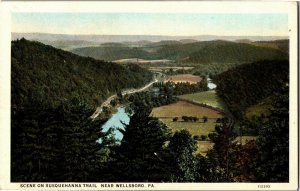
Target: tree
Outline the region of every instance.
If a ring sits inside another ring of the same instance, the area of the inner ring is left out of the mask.
[[[11,126],[12,130],[11,143],[11,182],[16,182],[50,181],[57,181],[57,177],[60,176],[58,166],[59,162],[60,150],[58,149],[59,135],[56,131],[55,127],[50,128],[53,125],[47,122],[56,123],[50,118],[56,118],[55,115],[56,112],[54,108],[49,108],[38,102],[31,107],[27,106],[23,108],[17,108],[19,107],[12,108],[12,122]]]
[[[231,169],[231,173],[233,174],[232,180],[235,182],[253,182],[255,181],[255,177],[253,172],[254,164],[254,163],[257,159],[257,152],[258,154],[257,146],[254,140],[252,140],[243,145],[242,144],[236,145],[231,154],[233,158],[236,158],[235,163]]]
[[[192,118],[193,122],[195,122],[199,121],[199,118],[198,117],[194,117]]]
[[[208,121],[208,117],[207,116],[203,116],[203,123],[206,123]]]
[[[170,151],[172,160],[171,159],[171,164],[174,168],[170,178],[172,182],[194,182],[195,180],[196,164],[196,160],[193,154],[196,150],[197,148],[195,140],[193,139],[191,135],[187,130],[183,129],[183,130],[175,132],[175,133],[171,139],[168,147]]]
[[[101,127],[104,121],[96,120],[92,121],[89,117],[94,110],[76,99],[62,103],[60,107],[52,107],[42,102],[34,101],[31,105],[27,105],[23,108],[16,108],[12,110],[12,164],[11,168],[12,176],[12,181],[29,181],[33,182],[42,181],[50,182],[59,181],[98,181],[97,174],[101,173],[101,166],[107,155],[101,151],[107,147],[106,134],[101,132]],[[103,139],[102,145],[96,142],[99,138]]]
[[[182,121],[183,119],[185,123],[186,122],[190,119],[189,118],[188,116],[182,116]]]
[[[170,129],[156,118],[150,117],[151,108],[140,104],[134,106],[134,114],[130,117],[130,121],[129,123],[122,132],[124,136],[121,142],[121,145],[112,149],[112,155],[115,160],[111,162],[110,167],[113,176],[111,181],[116,181],[143,182],[150,181],[159,182],[168,180],[169,165],[165,158],[165,143],[169,140],[170,134]]]
[[[270,111],[271,113],[268,120],[263,124],[259,133],[257,141],[258,152],[258,160],[256,166],[256,175],[257,181],[262,182],[289,182],[289,85],[284,85],[280,92],[276,94],[276,98],[275,100],[273,109]]]
[[[207,137],[206,135],[201,135],[201,140],[204,141],[208,138]]]
[[[109,140],[107,137],[109,133],[103,133],[101,130],[101,126],[103,125],[104,121],[98,119],[94,120],[90,119],[90,115],[95,110],[91,108],[77,99],[74,99],[69,102],[64,103],[59,107],[57,112],[60,117],[59,120],[62,125],[61,130],[58,132],[62,135],[60,140],[62,153],[60,159],[61,181],[79,181],[83,182],[92,181],[98,181],[101,177],[101,169],[108,157],[107,153],[103,152],[106,150],[106,145],[110,144]],[[101,139],[101,145],[97,140]]]
[[[219,181],[232,181],[233,174],[232,176],[231,171],[232,164],[236,162],[234,158],[231,155],[234,151],[236,144],[237,143],[233,142],[235,138],[235,135],[233,131],[234,125],[234,123],[232,119],[224,118],[221,124],[220,125],[216,125],[215,128],[216,133],[212,133],[208,135],[210,139],[214,144],[213,149],[208,152],[208,157],[212,160],[216,160],[220,167],[224,172],[223,177],[219,177]]]
[[[216,123],[221,123],[222,122],[222,118],[217,118],[216,121]]]
[[[206,157],[201,155],[197,155],[196,158],[196,182],[220,182],[222,179],[224,174],[224,170],[221,168],[217,159],[211,156],[210,157]]]
[[[122,99],[123,97],[122,92],[120,91],[117,92],[117,97]]]

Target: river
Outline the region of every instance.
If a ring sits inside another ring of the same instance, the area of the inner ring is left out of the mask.
[[[124,129],[124,124],[121,123],[121,121],[126,124],[129,124],[129,121],[130,119],[127,113],[126,112],[124,107],[119,107],[116,113],[114,113],[110,119],[103,125],[102,126],[103,129],[102,130],[103,132],[107,132],[110,128],[114,128],[114,136],[117,140],[121,141],[123,137],[123,134],[118,130],[117,129],[119,128]]]
[[[207,86],[210,90],[214,89],[218,86],[211,81],[213,80],[208,77],[207,78],[207,84],[208,82]]]

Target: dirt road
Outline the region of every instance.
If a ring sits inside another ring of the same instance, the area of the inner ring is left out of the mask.
[[[94,113],[91,117],[93,119],[94,119],[103,111],[103,107],[108,107],[106,106],[110,105],[111,101],[117,97],[116,93],[115,95],[110,96],[107,100],[102,103],[101,106],[97,107],[96,111]],[[135,93],[143,91],[149,88],[153,83],[158,82],[158,80],[156,79],[146,85],[140,88],[136,89],[132,89],[123,91],[122,94],[123,96],[126,95]]]

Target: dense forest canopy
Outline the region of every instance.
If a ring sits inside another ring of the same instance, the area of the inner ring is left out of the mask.
[[[109,96],[123,89],[140,87],[152,80],[152,74],[148,71],[136,65],[129,65],[123,66],[113,63],[100,61],[90,58],[83,57],[36,42],[21,39],[12,42],[12,66],[11,70],[12,84],[12,104],[15,108],[26,103],[30,103],[32,99],[42,99],[54,105],[58,105],[62,101],[69,100],[75,97],[80,97],[87,103],[97,106]]]

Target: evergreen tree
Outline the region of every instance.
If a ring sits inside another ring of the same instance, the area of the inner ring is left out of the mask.
[[[279,93],[276,94],[276,98],[275,103],[268,120],[263,125],[259,133],[257,141],[258,150],[259,152],[256,170],[256,177],[258,182],[289,182],[289,86],[284,86]]]
[[[113,150],[112,157],[116,159],[111,163],[110,167],[112,171],[112,181],[146,182],[148,181],[159,182],[167,180],[168,164],[166,159],[164,146],[170,135],[169,129],[157,119],[150,116],[151,108],[141,105],[136,105],[135,107],[134,114],[130,117],[130,121],[123,132],[124,136],[120,145]]]
[[[108,133],[102,133],[101,128],[103,121],[97,119],[93,121],[90,117],[94,110],[85,104],[76,99],[75,99],[70,102],[62,105],[58,109],[61,127],[60,133],[64,136],[61,137],[61,150],[62,152],[60,162],[62,174],[61,176],[61,180],[66,181],[79,181],[83,182],[90,181],[98,181],[101,175],[101,169],[103,164],[107,159],[107,155],[104,151],[106,150],[105,145],[109,144],[106,137]],[[101,144],[97,142],[101,137]]]
[[[234,176],[232,173],[232,168],[236,161],[232,154],[233,154],[235,150],[236,144],[234,141],[235,137],[235,135],[233,131],[234,126],[234,122],[230,119],[226,118],[222,118],[222,122],[220,125],[216,125],[215,129],[216,133],[209,134],[209,137],[214,144],[213,149],[208,152],[208,157],[217,165],[219,165],[222,177],[219,177],[219,181],[232,181],[232,177]]]
[[[56,117],[56,109],[42,105],[42,103],[36,102],[35,107],[26,105],[24,108],[13,107],[11,115],[12,120],[11,125],[12,130],[11,141],[11,182],[42,181],[58,181],[57,177],[60,176],[59,171],[59,160],[60,152],[59,147],[61,146],[59,141],[61,135],[55,130],[58,130],[55,119]]]
[[[101,126],[104,122],[99,120],[92,121],[89,117],[94,110],[83,104],[78,100],[74,100],[64,103],[59,107],[54,108],[42,102],[33,102],[31,106],[27,106],[23,108],[14,108],[12,111],[12,151],[11,181],[16,182],[21,182],[32,181],[30,182],[43,181],[49,182],[54,181],[96,181],[99,173],[107,155],[101,151],[105,150],[106,139],[106,134],[101,132]],[[100,137],[104,140],[101,145],[96,142]]]
[[[197,149],[196,142],[192,137],[190,133],[185,129],[183,129],[183,130],[175,132],[175,133],[171,139],[168,147],[170,151],[172,160],[171,161],[171,166],[173,167],[173,171],[171,174],[170,178],[172,182],[194,182],[195,180],[196,168],[196,160],[194,155],[193,154],[196,150]]]
[[[220,166],[219,162],[216,156],[214,157],[212,155],[216,153],[210,153],[210,157],[198,155],[196,157],[196,182],[220,182],[222,179],[223,181],[224,171]]]

